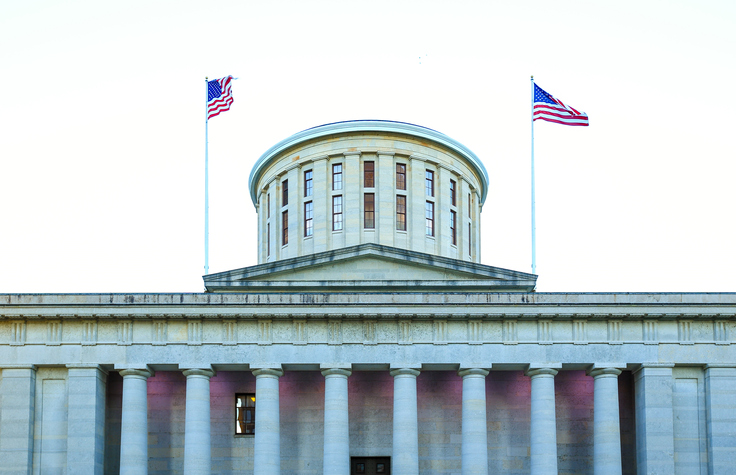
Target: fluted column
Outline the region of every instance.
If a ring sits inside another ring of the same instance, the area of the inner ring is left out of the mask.
[[[620,436],[618,387],[618,376],[622,371],[614,367],[596,367],[587,373],[594,378],[594,475],[620,475],[622,471]]]
[[[147,379],[153,375],[153,371],[147,369],[125,369],[119,372],[123,379],[123,391],[121,433],[120,475],[146,475],[148,470],[147,389]]]
[[[486,369],[478,368],[461,369],[457,374],[462,377],[462,446],[461,450],[462,458],[462,475],[488,475],[488,468],[487,428],[486,407],[486,395],[485,378],[490,372]]]
[[[279,397],[279,379],[283,374],[283,370],[274,368],[261,368],[252,371],[256,378],[256,406],[254,452],[254,475],[280,475],[280,430]]]
[[[184,444],[184,475],[209,475],[211,471],[210,390],[210,379],[215,373],[210,369],[187,369],[182,372],[186,377],[185,443]]]
[[[392,468],[394,473],[405,475],[418,475],[418,427],[416,379],[420,371],[408,368],[400,368],[389,372],[394,378],[393,433]]]
[[[531,368],[525,374],[531,377],[531,464],[531,475],[557,475],[557,469],[556,415],[554,378],[559,371],[549,367]]]
[[[325,380],[324,434],[323,475],[345,475],[350,473],[349,436],[348,391],[348,378],[351,374],[351,370],[342,368],[330,368],[321,370]]]

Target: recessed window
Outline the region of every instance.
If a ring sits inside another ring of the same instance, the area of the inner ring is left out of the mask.
[[[426,195],[430,197],[434,197],[434,172],[430,170],[425,170],[425,181]]]
[[[426,236],[434,236],[434,203],[429,201],[425,202],[425,220]]]
[[[271,206],[270,193],[268,193],[267,196],[267,218],[270,218],[271,212]]]
[[[369,229],[375,229],[375,193],[365,193],[364,196],[364,228]]]
[[[452,206],[456,206],[456,183],[454,180],[450,180],[450,194],[451,204]]]
[[[375,166],[373,161],[364,161],[364,188],[373,188],[375,185]]]
[[[453,245],[457,245],[457,230],[456,226],[457,222],[457,216],[455,211],[451,209],[450,214],[450,225],[451,237],[451,241]]]
[[[284,245],[288,244],[288,210],[287,210],[282,213],[282,245]]]
[[[406,190],[406,164],[396,164],[396,188],[399,190]]]
[[[270,256],[271,252],[270,233],[270,223],[267,223],[267,257]]]
[[[308,170],[304,172],[304,196],[307,197],[312,196],[313,192],[313,170]]]
[[[284,180],[282,183],[282,201],[281,205],[284,206],[288,205],[288,180]]]
[[[472,240],[471,233],[472,230],[471,223],[468,223],[468,255],[471,256],[472,256],[471,244]]]
[[[251,435],[255,434],[255,394],[236,394],[235,407],[236,411],[235,426],[235,435]]]
[[[304,203],[304,237],[313,236],[313,203],[312,201]]]
[[[402,231],[406,231],[406,196],[401,195],[397,195],[396,200],[396,229]]]
[[[471,204],[472,206],[471,199],[471,195],[469,192],[468,197],[468,217],[471,218]]]
[[[343,229],[343,209],[342,196],[338,195],[333,197],[333,231],[338,231]]]
[[[342,181],[343,173],[342,164],[333,164],[332,169],[332,179],[333,177],[332,186],[332,190],[342,190]]]

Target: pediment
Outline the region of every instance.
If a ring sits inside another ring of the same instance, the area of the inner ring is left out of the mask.
[[[412,251],[374,244],[360,245],[262,264],[204,276],[205,285],[208,292],[236,291],[339,291],[343,290],[362,291],[419,291],[433,289],[488,291],[533,291],[537,276],[525,273]]]

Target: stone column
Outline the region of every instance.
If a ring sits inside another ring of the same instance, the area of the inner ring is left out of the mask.
[[[486,407],[486,397],[485,378],[489,373],[488,369],[474,368],[462,369],[457,374],[462,377],[462,446],[461,450],[462,458],[462,475],[488,475],[488,468],[487,428]]]
[[[205,368],[201,369],[189,369],[182,371],[186,378],[185,440],[184,447],[184,475],[209,475],[211,471],[210,396],[210,378],[216,373],[211,369]]]
[[[0,385],[0,446],[0,459],[2,467],[9,473],[32,473],[32,458],[33,454],[36,372],[36,367],[32,365],[5,365],[2,370],[2,381]]]
[[[350,369],[336,368],[329,368],[321,370],[325,380],[324,436],[323,475],[344,475],[350,473],[349,438],[348,386],[348,378],[351,374]]]
[[[147,369],[121,369],[120,374],[123,378],[123,391],[121,431],[120,475],[146,475],[148,470],[147,389],[147,379],[153,375],[153,371]]]
[[[393,436],[392,465],[394,473],[405,475],[418,475],[418,427],[416,378],[420,373],[418,369],[401,368],[392,370],[390,373],[394,378],[393,425]]]
[[[557,468],[556,414],[554,377],[558,374],[558,370],[550,367],[528,368],[526,375],[531,377],[531,424],[530,428],[531,444],[531,475],[553,475],[558,473]]]
[[[643,364],[641,368],[634,373],[635,383],[635,409],[637,453],[637,474],[670,474],[675,472],[674,457],[673,383],[673,364]]]
[[[732,473],[736,462],[736,366],[707,365],[705,371],[705,391],[707,418],[707,433],[709,468],[709,475]]]
[[[279,397],[279,379],[283,374],[283,370],[275,368],[260,368],[252,371],[256,378],[256,403],[254,453],[254,475],[280,475],[280,430]]]
[[[594,474],[599,475],[620,475],[622,471],[620,434],[618,387],[618,376],[622,371],[612,366],[595,365],[588,373],[594,380]]]
[[[98,365],[91,365],[67,365],[68,371],[68,414],[67,437],[67,471],[71,474],[104,474],[105,424],[105,413],[107,372]]]

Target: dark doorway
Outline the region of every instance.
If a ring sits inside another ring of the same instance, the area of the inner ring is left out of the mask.
[[[383,474],[387,475],[390,474],[390,457],[351,457],[351,475],[372,475]]]

